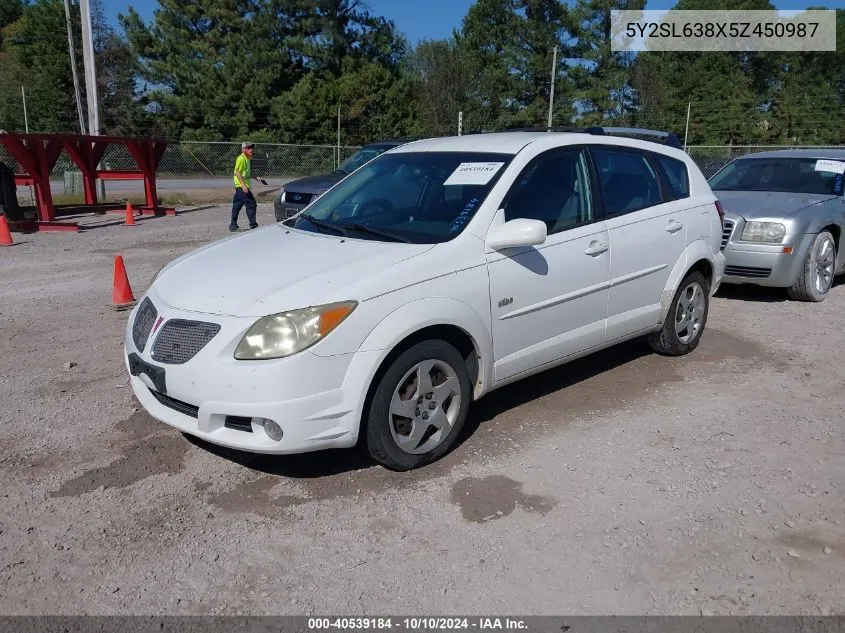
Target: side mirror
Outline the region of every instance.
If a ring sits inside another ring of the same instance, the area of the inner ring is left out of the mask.
[[[547,226],[543,221],[519,218],[509,221],[492,230],[487,239],[487,246],[494,250],[503,250],[509,248],[543,245],[547,237]]]

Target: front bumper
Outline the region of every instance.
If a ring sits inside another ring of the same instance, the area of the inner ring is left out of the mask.
[[[283,221],[297,214],[307,206],[306,204],[298,204],[285,201],[281,201],[279,197],[276,197],[274,201],[275,219],[279,222]]]
[[[769,287],[790,287],[795,283],[802,271],[806,252],[815,236],[810,234],[787,236],[781,244],[770,244],[734,241],[729,241],[724,250],[727,265],[723,282],[729,284],[752,284]]]
[[[258,453],[287,454],[353,446],[356,442],[366,386],[377,353],[359,353],[320,357],[306,350],[288,358],[257,361],[236,361],[233,356],[234,349],[254,319],[190,313],[168,307],[151,289],[149,295],[163,320],[161,328],[155,328],[142,352],[136,348],[132,335],[132,326],[141,303],[131,313],[125,336],[125,361],[134,393],[141,404],[153,417],[182,431],[218,445]],[[157,336],[168,321],[175,318],[216,322],[222,329],[195,356],[183,364],[164,364],[151,358]],[[271,419],[283,429],[283,439],[274,442],[264,431],[261,419]],[[164,380],[154,380],[144,372],[145,365],[149,374],[164,369]]]

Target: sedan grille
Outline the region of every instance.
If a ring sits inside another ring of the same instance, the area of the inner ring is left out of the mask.
[[[725,269],[725,275],[750,278],[767,278],[771,275],[772,269],[768,268],[733,266],[728,265]]]
[[[149,336],[152,327],[158,315],[157,310],[151,301],[147,296],[141,304],[138,311],[133,325],[132,334],[133,341],[138,351],[143,352]]]
[[[286,202],[298,205],[303,205],[308,204],[311,200],[314,194],[306,193],[302,193],[296,192],[286,191],[285,196],[285,202]]]
[[[721,250],[725,249],[731,237],[733,231],[735,227],[735,221],[730,219],[725,218],[723,221],[723,227],[721,245]]]
[[[152,352],[152,359],[167,364],[183,364],[195,356],[221,329],[220,325],[212,323],[179,319],[173,319],[166,322],[155,341]]]

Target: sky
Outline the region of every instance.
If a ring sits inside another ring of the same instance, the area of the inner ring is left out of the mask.
[[[462,20],[473,0],[365,0],[372,13],[383,15],[394,22],[413,45],[424,39],[437,39],[449,37],[453,29],[460,28]],[[143,18],[150,19],[157,4],[157,0],[105,0],[104,4],[110,21],[116,22],[117,13],[124,13],[133,5]],[[845,0],[823,0],[809,1],[793,0],[789,1],[774,0],[773,4],[779,9],[802,9],[812,6],[824,5],[828,8],[845,8]],[[677,0],[648,0],[646,9],[668,9],[675,5]]]

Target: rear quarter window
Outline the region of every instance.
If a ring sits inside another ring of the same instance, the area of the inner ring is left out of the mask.
[[[689,180],[689,176],[687,166],[684,162],[664,155],[656,154],[654,156],[661,174],[667,186],[666,197],[670,200],[674,200],[686,198],[690,197]]]

